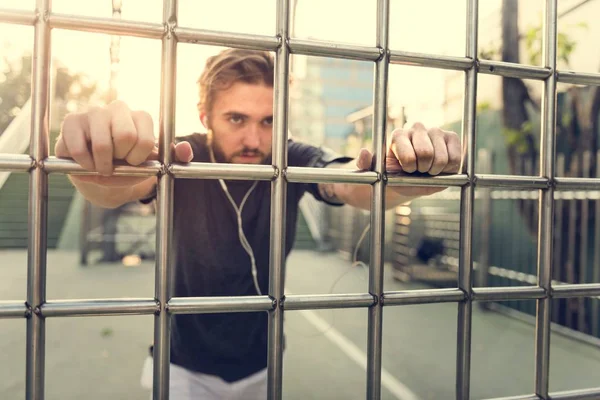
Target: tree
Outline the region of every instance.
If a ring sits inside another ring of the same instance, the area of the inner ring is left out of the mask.
[[[5,130],[30,97],[31,93],[32,58],[31,54],[24,54],[16,60],[4,55],[0,61],[0,134]],[[73,109],[76,102],[86,102],[97,90],[96,83],[91,81],[88,77],[80,73],[72,73],[66,68],[57,68],[55,80],[55,100],[60,100],[66,109]]]
[[[559,104],[557,115],[557,152],[565,158],[565,177],[596,177],[596,156],[599,146],[600,87],[571,87],[561,95],[563,99]],[[532,175],[538,173],[539,155],[539,137],[532,132],[532,117],[539,115],[540,106],[537,100],[532,99],[529,88],[521,79],[502,77],[502,95],[503,105],[502,120],[511,175]],[[518,0],[502,0],[502,45],[500,51],[501,61],[520,63],[519,46],[521,37],[518,25]],[[587,220],[582,220],[584,201],[571,200],[563,202],[556,206],[557,215],[562,215],[561,226],[567,227],[570,222],[580,229],[575,229],[575,243],[580,243],[593,232],[595,219],[594,207],[586,208]],[[553,279],[571,283],[585,282],[585,277],[580,276],[581,251],[569,251],[569,245],[574,245],[568,240],[555,240],[556,246],[560,246],[560,257],[555,257]],[[574,299],[570,302],[561,304],[557,322],[565,324],[584,332],[589,331],[589,326],[584,317],[575,314],[581,311],[579,300]],[[540,65],[542,44],[541,26],[529,28],[523,37],[526,51],[530,63]],[[568,67],[570,56],[577,44],[564,32],[559,32],[558,37],[557,59]],[[521,200],[517,204],[531,235],[537,235],[537,213],[528,213],[525,201]],[[483,56],[488,57],[496,52],[488,50]],[[591,155],[588,162],[584,162],[585,155]],[[585,28],[581,23],[578,27]]]

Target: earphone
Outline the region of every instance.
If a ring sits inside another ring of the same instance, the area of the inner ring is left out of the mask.
[[[239,208],[233,199],[223,179],[218,179],[220,185],[233,208],[236,213],[239,239],[242,246],[250,258],[251,264],[251,271],[253,278],[255,288],[258,294],[262,295],[258,281],[258,275],[255,256],[251,246],[243,230],[242,213],[243,208],[252,191],[256,188],[258,181],[255,181],[254,183],[246,193],[241,202]],[[212,130],[208,128],[208,145],[211,162],[216,163],[212,145]]]

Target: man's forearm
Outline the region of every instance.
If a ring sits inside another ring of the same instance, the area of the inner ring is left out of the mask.
[[[150,178],[135,185],[124,187],[114,187],[99,185],[95,183],[87,182],[83,182],[69,177],[71,181],[76,188],[88,201],[97,206],[104,208],[116,208],[122,205],[142,198],[149,194],[155,182],[156,178]]]
[[[372,202],[372,187],[368,185],[347,184],[340,183],[336,184],[332,184],[331,190],[339,201],[354,207],[370,211]],[[388,188],[385,194],[385,208],[390,209],[408,202],[414,199],[414,197],[403,196]]]

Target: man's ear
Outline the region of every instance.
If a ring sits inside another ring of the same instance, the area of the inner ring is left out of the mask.
[[[199,117],[200,115],[200,120],[204,127],[204,128],[208,129],[208,119],[206,113],[203,111],[201,111]]]

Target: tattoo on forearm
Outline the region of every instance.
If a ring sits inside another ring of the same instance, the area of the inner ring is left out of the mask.
[[[319,192],[322,198],[327,201],[329,202],[336,203],[342,203],[342,202],[337,196],[334,189],[334,184],[330,183],[322,183],[318,185],[319,189]]]

